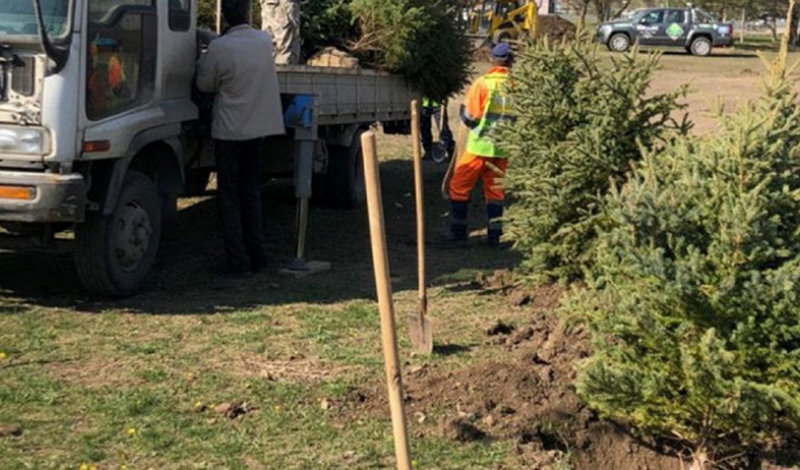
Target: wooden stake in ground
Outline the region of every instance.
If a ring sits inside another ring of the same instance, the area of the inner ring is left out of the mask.
[[[744,44],[745,40],[746,20],[746,9],[742,8],[741,22],[740,35],[740,44]]]
[[[362,135],[362,146],[371,240],[376,287],[379,306],[387,384],[392,419],[397,465],[398,470],[411,470],[406,418],[404,408],[402,379],[397,345],[395,320],[389,269],[382,201],[375,136],[374,132],[368,131]]]
[[[425,266],[425,226],[424,203],[424,190],[422,168],[422,158],[420,144],[420,123],[418,101],[411,101],[413,158],[416,204],[417,241],[418,253],[418,276],[419,310],[408,315],[409,338],[415,352],[430,355],[433,351],[433,342],[431,321],[427,316],[428,305]]]
[[[222,33],[222,0],[217,0],[216,9],[216,31],[217,35],[221,35]]]

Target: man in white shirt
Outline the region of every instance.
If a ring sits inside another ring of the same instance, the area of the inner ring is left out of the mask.
[[[275,62],[282,65],[300,63],[301,48],[300,27],[300,0],[261,0],[262,12],[262,29],[272,35],[274,47]]]
[[[227,259],[218,274],[237,275],[252,271],[257,272],[265,266],[266,260],[262,222],[262,210],[259,186],[264,154],[264,137],[285,133],[276,70],[273,59],[272,39],[268,33],[252,29],[249,25],[250,0],[223,0],[222,10],[229,27],[223,35],[212,42],[198,64],[197,85],[200,91],[215,94],[212,124],[212,137],[215,142],[215,149],[220,217]]]

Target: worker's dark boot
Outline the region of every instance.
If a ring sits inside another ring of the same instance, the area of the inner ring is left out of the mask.
[[[487,206],[488,229],[487,236],[487,244],[492,247],[500,247],[500,241],[502,234],[502,219],[504,211],[503,201],[488,201]]]
[[[451,237],[453,242],[466,242],[468,235],[467,217],[469,201],[451,201]]]

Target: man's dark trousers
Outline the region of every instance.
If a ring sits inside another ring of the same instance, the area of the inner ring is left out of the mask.
[[[441,142],[446,145],[448,152],[452,152],[454,145],[454,139],[449,126],[448,116],[446,107],[435,106],[437,107],[422,107],[421,111],[420,128],[422,145],[425,153],[428,154],[432,151],[433,141],[432,125],[435,124],[438,128],[441,123],[440,133],[439,137]]]
[[[219,210],[228,268],[235,270],[258,270],[266,264],[266,256],[263,233],[261,196],[259,188],[262,165],[264,138],[242,141],[215,140],[215,147]]]

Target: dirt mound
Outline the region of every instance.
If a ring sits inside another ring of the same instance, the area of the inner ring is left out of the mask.
[[[572,40],[575,38],[577,29],[575,25],[569,21],[557,15],[543,15],[538,18],[539,24],[537,37],[542,37],[547,36],[551,41]]]
[[[461,442],[500,439],[516,441],[518,468],[549,469],[568,464],[576,470],[644,469],[655,470],[676,470],[680,468],[678,460],[661,454],[633,438],[612,424],[603,422],[581,402],[572,387],[575,360],[589,356],[585,333],[580,329],[569,331],[561,327],[553,311],[565,289],[554,286],[530,293],[531,303],[522,307],[531,310],[530,323],[495,329],[490,324],[485,331],[487,343],[498,349],[493,359],[454,370],[438,364],[405,367],[405,377],[407,413],[416,437],[432,434]],[[353,398],[341,410],[345,413],[369,413],[385,415],[388,408],[383,387],[377,383],[371,388],[352,392]],[[497,289],[497,284],[486,281],[486,289]],[[496,274],[494,280],[505,278]]]

